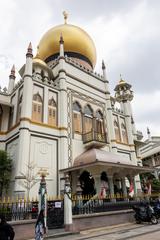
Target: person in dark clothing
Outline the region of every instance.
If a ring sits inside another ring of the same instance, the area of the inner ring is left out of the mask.
[[[45,239],[43,237],[46,232],[46,228],[44,220],[44,210],[42,209],[39,214],[38,217],[35,228],[35,240],[41,240]]]
[[[15,233],[12,226],[6,222],[5,216],[0,216],[0,221],[1,219],[0,224],[0,240],[13,240],[15,235]]]

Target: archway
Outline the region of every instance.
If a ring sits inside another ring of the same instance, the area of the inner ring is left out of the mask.
[[[90,172],[89,172],[85,170],[86,171],[83,171],[79,178],[82,190],[82,195],[90,195],[92,196],[96,194],[95,185],[95,181],[93,177]]]

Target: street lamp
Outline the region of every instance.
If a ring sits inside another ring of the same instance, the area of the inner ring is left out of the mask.
[[[47,200],[46,196],[47,192],[46,183],[45,177],[50,174],[48,173],[47,169],[41,168],[38,173],[39,174],[41,178],[39,190],[38,195],[39,193],[39,203],[38,208],[39,212],[42,210],[44,210],[44,218],[45,228],[47,225],[47,220],[46,222],[47,216]]]

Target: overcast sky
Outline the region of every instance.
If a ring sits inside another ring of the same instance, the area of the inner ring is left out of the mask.
[[[160,135],[160,25],[160,0],[80,0],[9,0],[0,0],[0,85],[3,87],[8,85],[8,78],[12,65],[16,64],[17,80],[19,80],[18,71],[25,61],[26,48],[31,40],[35,54],[36,48],[41,38],[46,31],[52,27],[63,23],[63,18],[62,13],[65,9],[69,14],[68,23],[77,25],[87,31],[94,41],[97,51],[97,60],[96,71],[101,73],[101,62],[103,58],[107,66],[108,79],[110,82],[110,89],[113,93],[114,86],[118,83],[120,74],[122,74],[123,79],[131,84],[134,92],[133,109],[137,129],[142,131],[146,136],[146,128],[149,127],[152,135]]]

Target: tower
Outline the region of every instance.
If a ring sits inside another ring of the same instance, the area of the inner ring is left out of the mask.
[[[133,98],[133,91],[131,89],[131,85],[126,82],[121,78],[119,82],[115,88],[115,97],[116,101],[120,103],[122,109],[126,117],[126,122],[128,133],[128,138],[129,144],[133,145],[133,141],[134,141],[133,137],[132,124],[132,115],[131,102]]]

